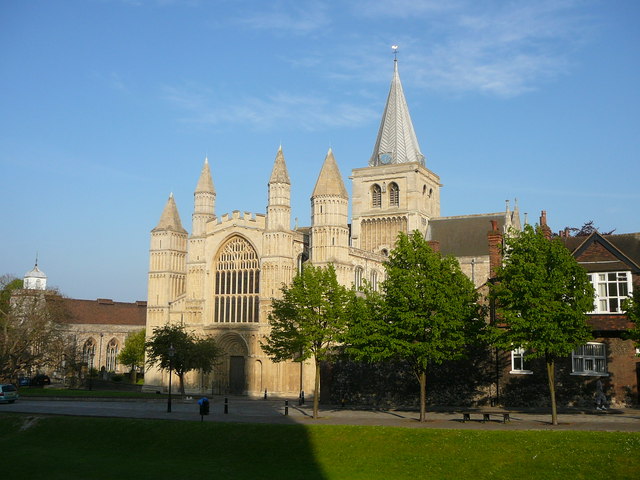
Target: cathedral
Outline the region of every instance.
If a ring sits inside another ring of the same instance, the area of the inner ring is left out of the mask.
[[[440,177],[428,168],[413,126],[399,76],[396,59],[390,89],[373,151],[369,161],[352,171],[352,195],[350,199],[333,152],[329,150],[320,169],[311,197],[311,226],[291,228],[290,180],[282,147],[276,154],[267,190],[268,204],[264,214],[234,212],[218,216],[215,211],[216,193],[209,165],[206,158],[195,189],[191,233],[183,227],[174,198],[169,197],[156,227],[151,232],[146,329],[148,339],[156,326],[180,323],[196,334],[213,336],[226,354],[212,373],[192,372],[185,379],[186,391],[257,396],[266,391],[278,395],[297,395],[301,391],[313,394],[313,368],[311,363],[272,362],[261,349],[261,340],[270,334],[268,316],[272,299],[279,296],[282,286],[290,283],[305,261],[321,267],[333,264],[339,281],[346,286],[360,288],[366,279],[374,289],[384,278],[384,262],[399,232],[409,233],[418,230],[442,253],[454,255],[477,287],[481,287],[490,276],[490,255],[487,234],[490,230],[504,232],[511,228],[521,229],[517,204],[500,212],[450,217],[440,217]],[[145,374],[145,390],[163,390],[168,384],[168,372],[153,368]],[[352,213],[349,220],[349,200]]]

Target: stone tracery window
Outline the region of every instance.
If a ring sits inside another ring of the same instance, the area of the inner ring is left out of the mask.
[[[117,339],[113,338],[109,342],[107,346],[106,353],[106,372],[112,372],[116,370],[117,362],[117,356],[119,351]]]
[[[372,207],[375,208],[380,208],[381,206],[382,193],[381,188],[378,184],[374,184],[371,189],[372,199]]]
[[[221,247],[214,263],[215,275],[214,306],[214,322],[238,323],[259,322],[259,277],[260,273],[258,256],[255,250],[248,241],[239,236],[234,236]]]
[[[92,364],[92,355],[95,355],[95,351],[96,343],[93,338],[89,338],[83,345],[82,358],[84,363],[86,363],[88,367],[92,367],[91,362]]]
[[[395,207],[399,206],[399,188],[398,186],[395,182],[391,182],[389,186],[389,204],[390,206]]]

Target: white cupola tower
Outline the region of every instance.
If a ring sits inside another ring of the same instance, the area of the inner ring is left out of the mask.
[[[46,290],[47,282],[47,277],[45,273],[41,271],[38,267],[37,258],[34,268],[30,271],[26,273],[23,279],[23,288],[30,290]]]

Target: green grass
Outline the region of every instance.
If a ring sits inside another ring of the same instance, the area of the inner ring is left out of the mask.
[[[4,459],[2,466],[3,477],[14,479],[147,479],[180,479],[203,478],[232,479],[421,479],[491,478],[582,479],[604,478],[608,480],[638,478],[640,470],[640,434],[616,432],[483,431],[422,429],[360,426],[233,424],[130,419],[33,416],[5,413],[0,416],[0,450]]]
[[[155,393],[149,393],[121,391],[101,390],[73,389],[41,388],[20,387],[19,391],[20,397],[86,397],[128,398],[163,398],[163,396]]]

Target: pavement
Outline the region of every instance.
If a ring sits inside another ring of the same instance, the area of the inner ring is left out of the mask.
[[[170,413],[167,399],[116,399],[22,398],[13,404],[0,404],[0,413],[26,413],[33,414],[133,418],[187,421],[323,425],[357,425],[476,430],[564,430],[640,432],[640,410],[628,408],[603,411],[571,409],[560,409],[558,415],[559,425],[552,426],[550,410],[536,409],[481,409],[454,407],[427,410],[427,422],[419,422],[419,412],[414,410],[392,409],[375,409],[321,406],[318,419],[312,419],[312,405],[308,402],[300,406],[297,400],[289,400],[287,406],[284,399],[250,399],[246,397],[227,397],[226,414],[224,397],[210,397],[210,414],[203,417],[199,416],[198,397],[183,400],[178,397],[172,399]],[[481,412],[493,412],[489,421],[483,423]],[[509,412],[510,421],[503,423],[501,412]],[[470,421],[463,422],[462,412],[471,412]]]

